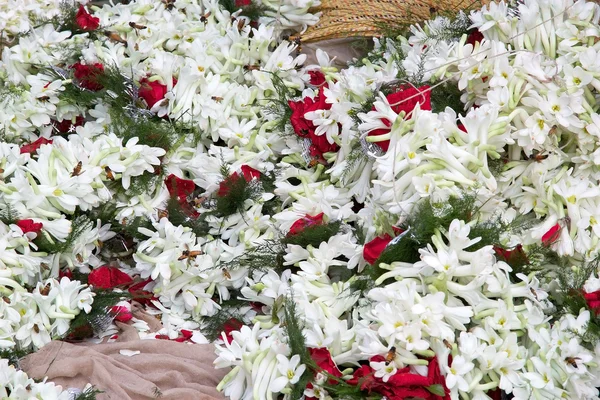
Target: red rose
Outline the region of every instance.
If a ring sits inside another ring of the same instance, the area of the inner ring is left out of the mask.
[[[331,152],[336,152],[339,150],[339,146],[335,143],[329,143],[325,134],[321,135],[320,136],[316,135],[314,130],[309,132],[309,138],[311,139],[312,145],[310,151],[312,156],[316,157],[321,158],[324,153]]]
[[[110,311],[114,316],[115,314],[115,320],[116,320],[120,322],[126,322],[130,321],[133,317],[131,311],[124,306],[113,306]]]
[[[315,86],[319,86],[323,85],[326,81],[325,76],[322,71],[318,70],[310,70],[312,71],[308,71],[308,72],[310,76],[310,84]]]
[[[186,200],[188,196],[194,193],[196,186],[192,180],[182,179],[172,174],[165,179],[165,183],[171,197],[177,197],[179,201]]]
[[[236,0],[235,2],[235,6],[237,7],[241,7],[250,5],[251,4],[251,0]]]
[[[596,315],[600,314],[600,290],[595,292],[589,293],[583,293],[585,299],[588,306],[591,310],[595,312]]]
[[[307,137],[312,129],[314,131],[314,127],[311,121],[309,121],[304,118],[305,110],[305,103],[302,101],[288,101],[288,104],[292,111],[292,114],[290,120],[295,133],[301,137]]]
[[[83,125],[84,121],[84,120],[83,116],[77,116],[74,123],[69,119],[64,119],[64,120],[60,122],[56,121],[53,122],[53,124],[56,129],[58,133],[62,134],[71,133],[75,127]]]
[[[321,370],[326,372],[330,375],[340,378],[342,374],[333,360],[329,351],[327,348],[309,348],[309,352],[312,359],[317,365]],[[330,379],[329,382],[331,385],[336,383],[334,379]]]
[[[471,30],[468,35],[467,37],[466,44],[470,44],[474,47],[477,42],[481,42],[484,38],[483,34],[476,28],[472,30]]]
[[[226,322],[225,323],[223,327],[223,331],[225,334],[226,339],[228,344],[230,344],[233,340],[233,338],[231,334],[233,331],[239,331],[244,324],[240,321],[234,318],[232,318]]]
[[[393,239],[389,234],[384,234],[383,236],[379,236],[364,245],[363,252],[363,257],[369,264],[373,265],[387,246]],[[397,235],[403,232],[403,230],[395,227],[392,227]]]
[[[251,167],[246,165],[241,165],[241,170],[245,180],[248,182],[252,181],[254,179],[260,180],[261,175],[260,171],[257,170]]]
[[[88,284],[97,288],[108,289],[114,288],[114,287],[131,283],[133,280],[129,275],[112,266],[105,265],[93,270],[88,277]]]
[[[52,144],[53,140],[51,139],[47,139],[43,137],[40,137],[40,138],[33,142],[29,144],[20,147],[20,154],[24,154],[26,153],[33,154],[37,152],[37,151],[42,145],[47,144]]]
[[[82,64],[78,62],[70,67],[75,70],[74,72],[74,76],[77,80],[79,85],[82,87],[92,91],[97,91],[103,89],[102,85],[98,83],[98,77],[104,73],[104,66],[100,63],[95,63],[90,65]]]
[[[317,225],[321,225],[324,223],[323,219],[324,213],[320,213],[314,216],[312,216],[307,214],[303,217],[295,221],[292,225],[287,235],[288,236],[294,235],[299,233],[303,231],[306,227]]]
[[[41,231],[43,227],[43,223],[37,223],[30,219],[23,219],[25,220],[20,220],[16,222],[16,225],[22,230],[24,234],[31,232],[37,234]]]
[[[418,88],[411,87],[404,87],[394,93],[387,95],[386,98],[392,109],[395,113],[400,114],[403,110],[407,115],[414,110],[417,104],[419,104],[421,110],[431,110],[431,91],[429,90],[429,86],[422,86]],[[377,136],[389,133],[390,129],[381,128],[372,131],[368,133],[368,136]],[[387,152],[389,145],[389,140],[385,140],[387,141],[375,142],[383,151]],[[391,127],[392,123],[386,119],[382,119],[382,121],[386,127]]]
[[[162,100],[165,96],[167,92],[167,86],[163,84],[156,80],[154,81],[150,81],[146,78],[140,79],[140,87],[138,91],[139,96],[144,99],[149,108],[151,108],[158,102]]]
[[[560,236],[561,226],[557,223],[545,233],[542,237],[542,241],[543,245],[548,246],[552,245],[553,243],[557,241]]]
[[[84,31],[92,31],[98,29],[100,20],[96,17],[93,16],[87,12],[83,5],[80,5],[75,17],[76,24]]]

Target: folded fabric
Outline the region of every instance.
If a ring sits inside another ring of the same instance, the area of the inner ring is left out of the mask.
[[[88,382],[104,392],[97,396],[97,400],[144,400],[148,399],[175,400],[220,400],[226,398],[214,389],[227,371],[214,369],[212,362],[215,358],[213,345],[182,343],[164,340],[133,340],[122,342],[107,343],[90,346],[78,345],[57,341],[52,342],[37,352],[26,357],[20,364],[23,369],[31,378],[40,379],[45,377],[66,389],[70,387],[83,388]],[[121,349],[126,354],[139,351],[137,355],[129,356],[121,354]]]

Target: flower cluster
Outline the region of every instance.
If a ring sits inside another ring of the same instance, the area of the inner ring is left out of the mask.
[[[597,264],[589,262],[598,255],[598,169],[595,162],[599,128],[595,37],[600,36],[600,7],[588,2],[528,0],[512,5],[497,3],[455,18],[441,17],[410,29],[410,37],[376,39],[374,51],[344,70],[336,69],[325,52],[317,51],[317,64],[304,66],[305,58],[284,34],[316,23],[319,15],[308,12],[318,1],[139,0],[100,8],[82,4],[47,11],[61,23],[30,23],[3,49],[0,64],[0,241],[0,283],[6,292],[1,343],[34,349],[80,325],[75,315],[103,313],[138,327],[142,337],[199,343],[216,340],[217,368],[232,368],[217,388],[233,399],[304,398],[308,399],[361,398],[488,399],[501,391],[517,398],[594,398],[600,385],[600,304]],[[129,301],[116,302],[127,294],[160,318],[164,329],[153,334],[132,315]],[[115,328],[103,326],[94,333],[102,337],[114,335]],[[63,276],[84,277],[89,287]]]

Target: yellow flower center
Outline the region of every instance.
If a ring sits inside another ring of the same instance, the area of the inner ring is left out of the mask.
[[[288,370],[287,373],[287,377],[290,381],[294,376],[294,371],[290,370]]]
[[[544,128],[545,124],[544,120],[540,119],[537,122],[539,128],[542,129]]]
[[[574,77],[573,80],[574,84],[577,85],[581,84],[581,79],[577,77]]]
[[[552,108],[553,111],[556,112],[560,111],[560,106],[558,105],[553,105]]]
[[[576,199],[577,200],[575,195],[572,195],[568,197],[567,200],[569,203],[574,204],[576,203]]]

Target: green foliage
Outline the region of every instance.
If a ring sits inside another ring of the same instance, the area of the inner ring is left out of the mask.
[[[236,269],[243,268],[249,269],[249,275],[254,271],[267,271],[271,269],[278,271],[282,271],[284,267],[283,262],[284,262],[285,248],[279,240],[266,240],[255,248],[235,258],[228,262],[219,264],[218,268]]]
[[[292,355],[299,355],[301,364],[302,363],[308,366],[297,383],[293,386],[291,395],[290,396],[292,400],[302,399],[307,384],[311,381],[313,372],[309,370],[315,367],[314,363],[307,348],[305,339],[302,331],[303,327],[296,309],[296,305],[292,298],[286,298],[284,306],[285,329]]]
[[[67,252],[72,249],[73,245],[80,236],[88,230],[92,228],[94,224],[86,215],[80,215],[73,220],[71,226],[71,231],[67,237],[63,242],[53,240],[49,235],[38,235],[34,243],[38,246],[39,251],[45,252],[49,254],[53,254]]]
[[[316,224],[308,226],[298,233],[284,237],[280,242],[285,246],[289,244],[301,246],[303,248],[307,248],[308,246],[317,247],[322,243],[326,242],[340,231],[341,227],[341,221],[333,221],[323,224]]]
[[[19,368],[19,364],[21,359],[35,351],[31,346],[27,349],[17,349],[19,348],[1,349],[0,352],[0,359],[7,359],[9,364]]]
[[[286,132],[286,127],[290,120],[293,113],[288,103],[295,95],[295,90],[288,88],[282,78],[275,72],[268,72],[272,74],[272,80],[275,90],[274,96],[267,99],[268,103],[264,108],[267,114],[274,115],[277,123],[274,129],[282,133]]]
[[[92,386],[84,391],[80,394],[76,396],[74,400],[96,400],[96,396],[104,392],[95,388],[96,387]]]
[[[184,208],[177,198],[171,197],[167,203],[167,210],[169,217],[169,219],[175,226],[180,225],[192,229],[195,235],[199,237],[206,236],[210,229],[210,225],[206,221],[206,216],[210,213],[204,213],[196,218],[189,217],[189,213],[192,206],[190,205],[190,209],[186,210]]]
[[[0,221],[7,225],[9,225],[15,223],[19,218],[18,212],[9,204],[5,204],[3,208],[3,209],[0,210]]]
[[[68,331],[65,336],[69,336],[87,327],[100,328],[107,323],[105,321],[112,321],[110,314],[110,309],[120,301],[131,298],[133,296],[128,292],[117,292],[117,291],[101,289],[96,289],[91,311],[89,313],[81,312],[72,320]]]
[[[232,319],[235,319],[241,322],[244,322],[244,314],[241,310],[241,307],[248,305],[247,301],[237,299],[242,294],[238,293],[232,293],[231,298],[220,303],[220,307],[221,307],[217,313],[209,318],[204,318],[204,323],[202,328],[202,332],[207,339],[212,342],[220,338],[226,323]]]
[[[459,115],[464,113],[464,104],[461,100],[462,93],[458,88],[455,82],[448,82],[436,87],[431,92],[431,99],[432,111],[435,113],[439,113],[444,111],[448,106],[452,109]]]
[[[222,196],[217,195],[216,202],[215,211],[217,215],[225,217],[244,211],[244,207],[246,200],[251,199],[255,200],[259,198],[262,192],[262,186],[259,181],[253,180],[249,182],[242,176],[238,174],[233,174],[229,176],[221,183],[222,187],[226,188]]]
[[[586,327],[586,331],[581,337],[582,343],[592,350],[600,340],[600,316],[592,309],[588,305],[583,293],[583,287],[586,281],[592,276],[597,276],[600,265],[600,256],[591,261],[582,263],[576,266],[568,264],[566,259],[557,269],[558,277],[559,289],[557,293],[557,301],[552,303],[558,304],[558,317],[566,314],[579,315],[581,311],[585,309],[590,311],[590,320]]]

